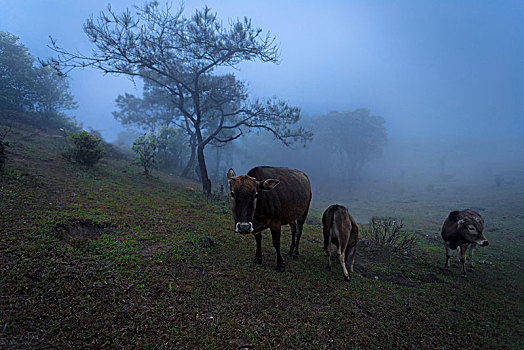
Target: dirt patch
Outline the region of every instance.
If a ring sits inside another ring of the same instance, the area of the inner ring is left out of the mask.
[[[169,247],[166,242],[156,242],[151,245],[146,247],[147,248],[142,249],[138,255],[141,257],[147,257],[152,256],[156,254],[160,254],[165,253],[169,250]]]
[[[417,286],[417,284],[409,279],[400,274],[392,273],[387,274],[381,271],[373,271],[369,270],[358,274],[360,274],[363,277],[380,281],[383,281],[402,286],[413,287]]]
[[[75,248],[79,248],[84,246],[88,241],[96,239],[100,237],[104,233],[105,225],[88,221],[81,221],[79,222],[62,225],[58,227],[58,231],[62,231],[62,241],[64,245]]]
[[[375,280],[387,282],[402,286],[415,287],[417,284],[413,281],[399,273],[391,272],[386,273],[375,268],[378,266],[387,266],[386,257],[386,253],[379,247],[376,244],[373,240],[367,239],[362,239],[358,242],[354,268],[355,272],[364,277]]]

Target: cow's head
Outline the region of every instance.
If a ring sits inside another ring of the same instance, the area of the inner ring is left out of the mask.
[[[489,242],[485,236],[483,235],[484,223],[483,219],[479,217],[464,217],[457,221],[457,227],[460,233],[467,241],[472,243],[476,243],[481,246],[488,246]]]
[[[230,191],[231,206],[234,220],[235,220],[235,232],[244,234],[253,232],[254,228],[252,223],[257,202],[258,193],[261,191],[268,191],[274,189],[279,183],[279,181],[275,179],[267,179],[262,181],[258,181],[253,177],[246,175],[236,176],[236,175],[233,169],[229,169],[227,174]]]

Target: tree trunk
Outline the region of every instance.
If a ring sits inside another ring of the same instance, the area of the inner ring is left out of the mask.
[[[195,159],[196,153],[196,149],[195,134],[193,134],[190,139],[191,155],[189,160],[186,166],[181,174],[181,176],[187,177],[188,174],[190,170],[194,168]]]
[[[205,145],[200,144],[197,148],[197,156],[200,172],[202,185],[203,187],[203,191],[207,196],[211,195],[211,182],[209,178],[208,177],[207,167],[206,166],[204,154],[204,147]]]

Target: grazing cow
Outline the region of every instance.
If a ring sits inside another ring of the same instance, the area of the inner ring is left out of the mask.
[[[271,229],[272,242],[277,254],[277,272],[285,272],[285,265],[280,250],[281,225],[289,224],[292,232],[292,241],[289,253],[293,260],[298,260],[298,248],[303,226],[307,216],[312,195],[310,183],[308,177],[301,171],[286,168],[264,167],[252,168],[246,175],[236,176],[234,169],[229,169],[227,176],[230,189],[232,214],[235,222],[235,231],[242,234],[252,233],[256,241],[256,252],[253,263],[262,263],[261,232],[267,228]]]
[[[328,207],[324,212],[322,217],[324,241],[324,249],[327,254],[328,262],[327,269],[331,269],[331,253],[330,246],[332,242],[337,248],[337,252],[338,258],[341,264],[345,282],[350,280],[346,266],[346,262],[349,256],[350,267],[350,271],[353,272],[353,268],[359,231],[358,225],[349,213],[348,209],[340,205],[336,204]]]
[[[466,275],[465,265],[466,255],[466,251],[470,246],[469,257],[469,268],[473,269],[473,252],[477,244],[481,246],[488,246],[489,242],[483,234],[484,224],[483,218],[474,210],[469,209],[461,211],[452,211],[446,219],[442,227],[442,233],[441,233],[446,251],[446,257],[445,268],[449,267],[449,261],[451,257],[451,249],[459,248],[459,256],[462,268],[462,275]]]

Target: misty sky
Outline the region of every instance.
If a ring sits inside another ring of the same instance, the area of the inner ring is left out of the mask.
[[[246,16],[252,18],[254,25],[272,33],[281,45],[281,65],[254,63],[244,64],[236,74],[249,82],[253,97],[269,97],[275,95],[301,107],[306,114],[324,113],[335,110],[365,108],[385,118],[390,136],[460,136],[475,138],[524,135],[524,1],[240,1],[185,1],[186,15],[207,3],[227,24],[227,19]],[[17,35],[34,56],[48,57],[54,54],[47,47],[49,34],[64,48],[89,52],[91,46],[82,30],[85,18],[106,8],[108,1],[24,0],[1,0],[0,29]],[[96,70],[74,71],[71,75],[71,88],[80,108],[73,112],[83,124],[99,130],[109,139],[114,139],[119,127],[111,114],[116,96],[126,91],[137,94],[131,82],[122,77],[104,76]],[[118,11],[134,2],[118,0],[110,2]]]

